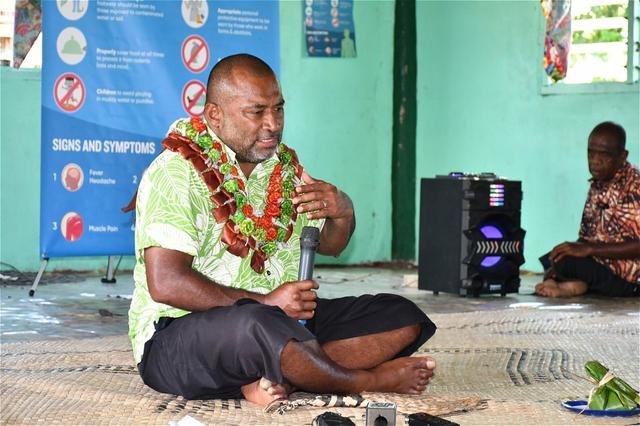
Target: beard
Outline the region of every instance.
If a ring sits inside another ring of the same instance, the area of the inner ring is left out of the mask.
[[[272,149],[268,154],[260,154],[254,151],[250,151],[246,153],[236,153],[236,158],[238,162],[250,163],[255,164],[261,163],[269,158],[275,153],[276,149]]]
[[[257,138],[250,142],[246,142],[246,138],[237,137],[224,140],[227,145],[236,153],[236,161],[257,164],[262,162],[273,156],[281,142],[281,132],[277,133],[259,135]],[[258,143],[258,139],[264,139],[267,138],[276,138],[276,145],[271,148],[259,148]]]

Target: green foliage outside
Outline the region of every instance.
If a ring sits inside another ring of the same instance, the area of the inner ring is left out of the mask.
[[[586,43],[617,42],[624,41],[621,27],[613,29],[601,29],[590,31],[574,31],[572,34],[572,42],[581,44]],[[575,17],[574,20],[584,20],[602,18],[623,17],[627,17],[627,4],[623,5],[615,5],[593,6],[589,12]]]
[[[615,5],[597,6],[593,6],[589,12],[585,14],[579,15],[573,19],[592,19],[608,17],[627,17],[627,7],[626,3],[625,5]]]
[[[572,43],[588,43],[611,42],[617,42],[624,41],[621,27],[616,29],[608,29],[588,31],[574,31],[572,35]]]

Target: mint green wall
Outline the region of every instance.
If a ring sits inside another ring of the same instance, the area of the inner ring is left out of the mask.
[[[357,209],[357,231],[348,250],[337,261],[343,263],[358,263],[376,260],[388,260],[390,256],[390,174],[388,164],[391,152],[392,59],[393,2],[358,1],[354,8],[358,57],[353,59],[308,58],[304,54],[302,24],[302,1],[281,1],[281,78],[284,95],[287,103],[285,141],[297,150],[302,162],[312,176],[330,181],[351,195]],[[40,71],[19,71],[3,68],[0,72],[2,104],[0,150],[2,160],[1,191],[0,260],[23,270],[37,270],[39,263]],[[52,258],[48,269],[93,269],[106,267],[106,258]],[[123,260],[121,268],[132,268],[132,258]],[[322,263],[335,263],[334,258],[321,258]]]
[[[0,236],[0,261],[8,263],[20,269],[32,269],[38,263],[40,151],[40,92],[40,72],[36,70],[17,71],[7,67],[0,67]],[[0,265],[0,269],[7,269],[6,265]]]
[[[390,197],[391,185],[390,162],[391,157],[393,34],[394,3],[389,1],[357,1],[354,8],[356,35],[357,59],[309,58],[304,56],[303,38],[301,34],[303,9],[303,1],[281,1],[281,76],[286,105],[286,124],[285,138],[299,153],[301,160],[312,176],[330,181],[350,195],[356,208],[357,228],[350,246],[340,258],[340,264],[390,259],[390,220],[391,216]],[[331,263],[332,258],[322,257],[319,262]]]
[[[589,178],[586,162],[586,140],[591,129],[602,120],[613,120],[624,126],[628,134],[629,159],[635,164],[639,164],[639,102],[638,87],[625,93],[556,95],[542,97],[540,72],[544,30],[539,1],[419,1],[417,5],[418,37],[418,108],[417,177],[429,177],[455,170],[474,172],[490,171],[522,182],[524,196],[521,226],[527,230],[524,268],[540,271],[537,257],[557,243],[576,238]]]

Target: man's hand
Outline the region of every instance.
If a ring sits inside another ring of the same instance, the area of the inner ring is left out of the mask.
[[[311,319],[317,306],[316,302],[317,296],[315,290],[319,288],[318,282],[309,280],[297,281],[288,282],[283,284],[266,295],[263,302],[268,305],[280,307],[289,317],[296,319]]]
[[[566,256],[581,257],[587,257],[593,254],[592,250],[592,246],[588,243],[584,242],[565,242],[554,247],[549,256],[552,262],[556,263]]]
[[[318,252],[325,255],[338,256],[347,245],[355,229],[355,216],[352,202],[348,196],[333,185],[323,181],[314,179],[305,172],[301,175],[307,184],[296,187],[297,196],[292,199],[298,213],[306,213],[309,219],[318,219],[323,218],[327,219],[321,232]]]
[[[564,256],[585,257],[590,256],[603,258],[616,259],[640,259],[640,240],[632,240],[628,241],[607,243],[601,242],[588,242],[584,241],[574,242],[565,242],[555,247],[551,252],[549,256],[552,262],[559,262]]]
[[[324,181],[314,179],[304,171],[302,177],[306,184],[296,187],[295,191],[297,195],[292,200],[297,207],[297,212],[302,213],[307,212],[308,219],[316,219],[325,218],[338,219],[343,218],[345,219],[353,217],[353,206],[348,196],[333,185]]]

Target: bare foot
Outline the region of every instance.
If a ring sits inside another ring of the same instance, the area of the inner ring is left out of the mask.
[[[258,405],[265,406],[275,400],[280,399],[287,399],[291,388],[288,385],[278,384],[272,382],[262,377],[261,379],[252,383],[242,386],[241,389],[242,393],[247,400]]]
[[[565,297],[572,297],[582,295],[588,291],[588,285],[581,281],[569,281],[557,282],[554,280],[547,280],[542,283],[536,285],[535,290],[538,295],[546,297],[560,298]]]
[[[555,280],[551,279],[547,279],[542,282],[535,285],[535,293],[540,296],[547,297],[559,297],[558,294],[559,293],[558,284]]]
[[[404,357],[385,362],[374,368],[368,371],[374,374],[375,378],[373,388],[368,390],[382,392],[391,392],[416,395],[422,393],[425,389],[430,379],[434,374],[436,363],[434,359],[430,357]]]

